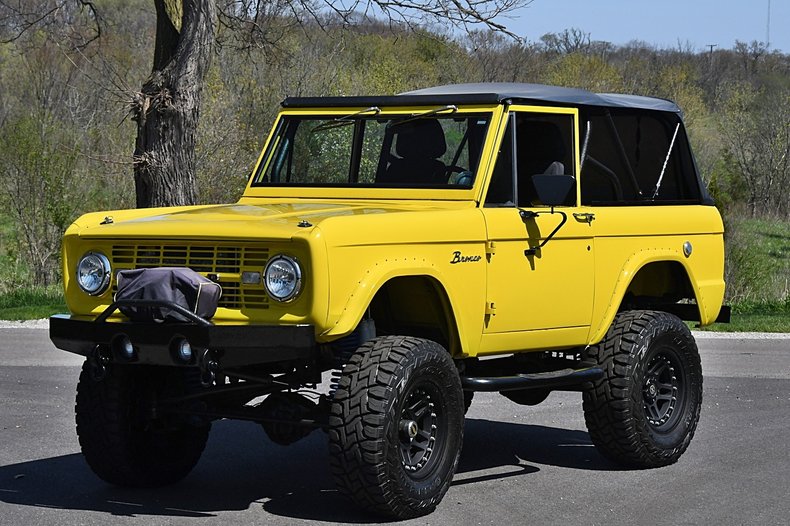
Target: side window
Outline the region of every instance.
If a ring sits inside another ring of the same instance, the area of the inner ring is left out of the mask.
[[[512,145],[512,119],[509,123],[501,144],[485,203],[486,206],[512,206],[516,204],[521,207],[541,206],[532,179],[533,175],[575,175],[574,150],[574,124],[572,115],[540,113],[517,113],[515,120],[515,132],[516,152],[515,167],[517,175],[516,185],[518,195],[514,197]],[[570,192],[564,205],[575,205],[576,192]]]
[[[523,113],[516,116],[516,128],[518,189],[518,205],[522,207],[541,206],[531,178],[535,175],[575,175],[575,164],[573,160],[573,119],[572,115],[556,114],[533,114]],[[564,204],[569,207],[575,204],[576,194],[573,190],[568,195]]]
[[[589,123],[590,136],[581,181],[582,205],[623,205],[650,202],[697,202],[701,199],[699,185],[687,137],[678,117],[673,114],[616,110],[591,110],[582,118]]]
[[[486,197],[484,206],[490,207],[505,206],[515,206],[515,201],[513,185],[512,124],[512,120],[509,118],[506,131],[500,144],[492,176]]]

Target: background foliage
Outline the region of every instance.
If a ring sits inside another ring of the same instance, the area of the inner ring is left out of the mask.
[[[728,249],[727,272],[729,302],[787,305],[790,294],[790,99],[790,56],[768,50],[760,43],[735,42],[732,48],[701,53],[683,46],[662,50],[637,40],[621,47],[594,40],[580,28],[543,36],[538,42],[521,42],[487,30],[457,35],[442,29],[401,27],[391,22],[348,24],[348,20],[294,20],[272,17],[268,42],[248,42],[222,25],[206,91],[198,133],[197,162],[200,202],[228,202],[238,198],[281,100],[286,96],[319,95],[391,94],[436,84],[492,81],[558,84],[605,92],[633,93],[674,99],[683,108],[700,169],[726,220]],[[60,23],[33,27],[17,36],[2,16],[0,21],[0,108],[0,294],[12,293],[14,288],[50,286],[59,278],[59,234],[83,211],[131,207],[135,203],[131,160],[135,130],[128,118],[129,103],[150,71],[156,16],[147,0],[98,0],[94,3],[101,14],[102,37],[89,43],[96,29],[78,8],[63,11]]]

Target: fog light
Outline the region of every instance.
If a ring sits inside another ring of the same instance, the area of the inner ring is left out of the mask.
[[[185,363],[191,362],[193,357],[193,351],[190,343],[185,339],[179,339],[174,342],[174,349],[177,359]]]
[[[112,347],[115,354],[123,360],[130,361],[135,358],[135,350],[133,345],[128,336],[124,334],[122,334],[115,337],[112,342]]]

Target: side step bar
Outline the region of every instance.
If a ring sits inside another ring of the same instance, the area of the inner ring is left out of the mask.
[[[572,386],[602,378],[605,373],[602,369],[595,367],[580,369],[564,369],[556,371],[536,373],[526,373],[513,376],[497,377],[461,377],[462,388],[467,391],[495,392],[530,389],[555,389]]]

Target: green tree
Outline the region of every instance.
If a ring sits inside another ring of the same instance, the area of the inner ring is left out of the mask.
[[[563,56],[552,65],[548,72],[547,79],[548,83],[564,86],[577,87],[596,92],[602,92],[619,91],[621,84],[621,77],[616,69],[597,56],[592,56],[576,52]]]
[[[787,199],[787,189],[790,184],[790,111],[790,85],[782,79],[774,83],[771,89],[755,89],[752,85],[738,84],[731,87],[726,99],[720,125],[721,135],[735,165],[748,191],[748,206],[753,216],[766,215],[790,217],[790,204]]]
[[[367,19],[358,12],[377,11],[391,23],[410,28],[425,20],[466,29],[478,25],[505,32],[506,28],[496,21],[497,17],[526,4],[531,0],[469,0],[465,2],[420,2],[411,0],[394,3],[382,0],[371,0],[367,3],[354,3],[349,7],[327,0],[323,6],[304,0],[153,0],[156,11],[156,34],[152,72],[132,101],[130,109],[138,128],[134,156],[134,167],[137,207],[191,204],[197,201],[195,166],[196,131],[199,124],[203,90],[210,67],[216,41],[218,22],[223,28],[222,34],[233,33],[226,41],[245,48],[275,44],[289,30],[289,22],[281,14],[285,9],[294,15],[292,19],[303,29],[309,22],[322,26],[325,20],[336,18],[346,27]],[[33,26],[50,23],[67,6],[79,13],[86,11],[95,22],[95,34],[84,37],[79,45],[84,46],[101,36],[101,17],[96,4],[83,0],[37,0],[32,4],[22,5],[21,0],[2,0],[0,6],[15,15],[16,24],[11,24],[10,32],[20,35]]]
[[[67,142],[67,132],[31,115],[8,123],[0,134],[0,177],[2,183],[0,201],[4,209],[13,219],[16,226],[15,237],[16,252],[23,260],[29,270],[31,282],[36,285],[47,285],[57,282],[60,241],[63,232],[72,220],[75,212],[91,194],[72,177],[75,168],[77,152],[63,147]]]

